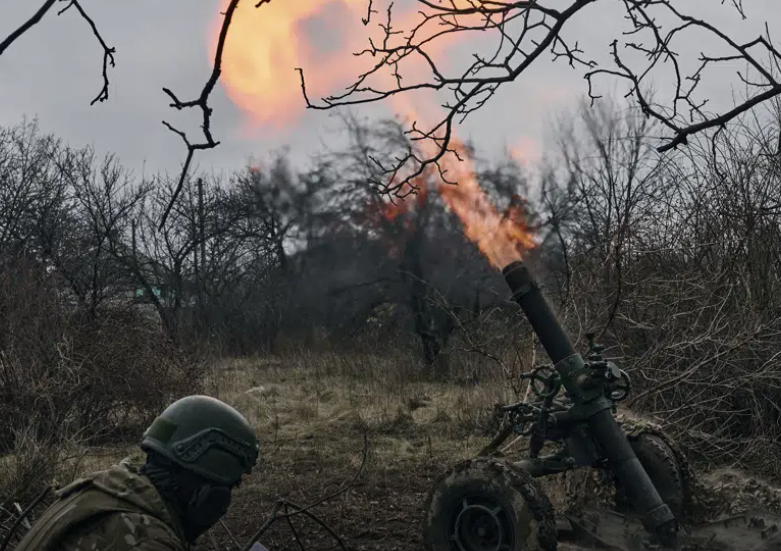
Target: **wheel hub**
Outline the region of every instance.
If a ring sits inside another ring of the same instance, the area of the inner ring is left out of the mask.
[[[493,501],[482,500],[471,503],[469,499],[464,499],[457,514],[451,533],[451,540],[456,544],[458,551],[509,551],[513,549],[512,531],[512,523],[504,508],[500,504]]]

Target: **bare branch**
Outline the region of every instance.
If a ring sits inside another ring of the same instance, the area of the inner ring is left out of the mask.
[[[283,498],[277,499],[269,515],[263,524],[250,538],[241,551],[248,551],[277,520],[286,519],[302,514],[314,521],[330,534],[334,538],[341,549],[347,551],[347,547],[338,534],[316,515],[310,511],[316,507],[341,495],[353,487],[362,474],[367,460],[369,444],[368,437],[364,432],[363,439],[363,446],[361,464],[352,478],[341,485],[337,490],[306,506],[302,506]]]
[[[76,9],[82,17],[90,26],[94,35],[99,42],[104,51],[102,68],[103,86],[98,95],[91,101],[91,105],[99,101],[102,102],[109,98],[108,66],[115,67],[115,60],[114,58],[115,48],[108,46],[100,34],[94,21],[85,11],[78,0],[70,0],[66,7],[59,11],[57,15],[60,15],[72,7]]]
[[[46,0],[36,13],[32,16],[0,43],[0,55],[2,55],[9,46],[35,25],[38,24],[43,17],[51,8],[57,0]]]
[[[47,0],[38,10],[38,11],[0,43],[0,55],[2,55],[8,47],[30,29],[41,21],[43,17],[53,6],[56,1],[62,2],[67,1],[67,5],[59,11],[57,15],[61,15],[73,6],[76,9],[82,18],[87,22],[96,38],[103,49],[104,54],[103,59],[102,74],[103,78],[103,87],[96,97],[89,103],[93,105],[97,102],[102,102],[108,99],[109,91],[108,66],[115,67],[115,60],[114,58],[115,48],[109,47],[101,35],[94,21],[86,12],[81,5],[78,0]]]
[[[430,165],[436,165],[443,177],[447,172],[443,162],[463,149],[454,138],[454,125],[485,105],[502,84],[515,81],[544,54],[549,53],[554,61],[564,60],[574,69],[583,69],[591,99],[600,97],[594,90],[596,77],[609,77],[627,81],[630,95],[634,97],[645,115],[661,122],[668,134],[657,150],[663,152],[686,144],[692,135],[723,126],[740,115],[781,94],[781,83],[775,77],[781,64],[781,53],[766,30],[764,35],[746,42],[740,42],[707,21],[682,12],[669,0],[620,0],[629,30],[611,40],[612,67],[600,66],[586,55],[577,43],[571,44],[564,33],[572,19],[599,0],[571,0],[564,9],[556,9],[543,0],[507,2],[492,0],[469,0],[465,2],[435,2],[431,0],[418,0],[420,19],[410,29],[400,30],[392,25],[391,3],[385,21],[378,23],[382,40],[369,39],[369,46],[353,55],[375,59],[367,71],[359,75],[343,93],[327,96],[315,103],[309,98],[303,71],[299,69],[302,93],[308,108],[319,110],[382,101],[407,92],[422,90],[452,94],[450,101],[443,102],[444,114],[424,129],[413,119],[408,132],[413,148],[390,165],[382,165],[384,181],[373,183],[380,192],[400,197],[414,192],[414,180]],[[745,62],[752,76],[738,72],[737,77],[753,91],[745,100],[722,113],[710,114],[703,109],[708,100],[697,97],[698,86],[707,72],[736,61]],[[491,56],[472,55],[473,61],[465,68],[451,75],[440,70],[432,52],[436,43],[448,36],[490,32],[496,39],[496,47]],[[686,76],[672,42],[692,41],[694,33],[704,34],[718,42],[717,47],[726,49],[726,55],[700,54],[698,68]],[[646,89],[657,71],[666,66],[675,74],[674,90],[667,106],[658,104],[646,96]],[[416,62],[427,68],[429,76],[422,80],[403,80],[404,68]],[[626,49],[646,59],[643,67],[624,59]],[[741,0],[730,0],[731,5],[742,20],[746,16]],[[673,21],[669,28],[662,29],[661,17]]]
[[[209,98],[221,75],[224,46],[233,16],[241,0],[231,0],[224,14],[224,18],[220,31],[212,71],[200,94],[197,99],[183,102],[168,88],[163,88],[163,92],[171,98],[173,102],[169,105],[178,110],[195,107],[200,108],[202,115],[202,122],[201,127],[205,141],[198,143],[191,143],[184,132],[176,129],[164,120],[163,124],[181,137],[187,148],[187,154],[179,178],[179,182],[163,215],[159,225],[160,230],[164,226],[172,208],[180,194],[189,170],[195,151],[213,149],[221,143],[214,140],[210,129],[212,110],[208,103]],[[256,8],[271,2],[271,0],[261,0],[255,4]]]

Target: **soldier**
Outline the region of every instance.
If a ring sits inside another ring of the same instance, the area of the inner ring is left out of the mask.
[[[253,429],[239,412],[219,400],[205,396],[190,396],[172,403],[144,432],[141,448],[147,455],[146,463],[138,468],[125,459],[118,465],[78,480],[57,492],[57,500],[49,507],[17,546],[16,551],[183,551],[224,516],[230,505],[232,489],[238,486],[243,475],[250,473],[258,458],[259,444]]]

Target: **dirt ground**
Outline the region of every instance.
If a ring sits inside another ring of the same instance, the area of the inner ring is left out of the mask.
[[[232,539],[244,543],[263,524],[276,500],[281,497],[303,506],[316,502],[349,484],[349,490],[309,510],[337,533],[348,548],[358,550],[421,550],[421,508],[428,491],[438,475],[452,463],[474,455],[489,439],[478,436],[482,410],[502,398],[502,390],[494,387],[474,388],[349,377],[298,367],[259,363],[231,365],[215,378],[214,393],[241,410],[258,428],[263,452],[260,467],[237,492],[225,523],[232,535],[219,526],[200,544],[202,549],[229,547]],[[339,542],[313,519],[300,515],[276,521],[260,541],[271,550],[301,549],[296,537],[306,549],[339,549]]]

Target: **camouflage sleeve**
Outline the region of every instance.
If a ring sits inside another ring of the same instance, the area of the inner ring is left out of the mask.
[[[136,513],[113,513],[100,518],[77,530],[62,541],[60,545],[60,551],[185,551],[184,544],[169,526],[152,516]]]

